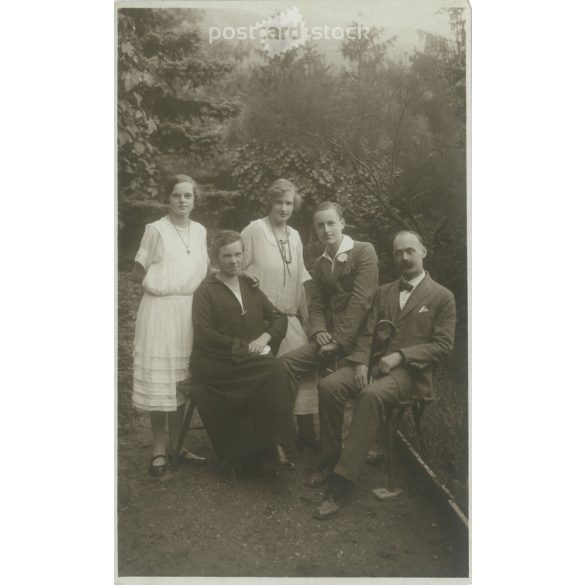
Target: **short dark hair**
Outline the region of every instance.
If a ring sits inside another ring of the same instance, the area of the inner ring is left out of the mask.
[[[211,246],[210,257],[215,264],[218,262],[220,249],[237,241],[241,241],[243,250],[243,242],[240,233],[232,230],[221,230],[216,233]]]
[[[279,197],[292,191],[294,200],[294,211],[300,209],[302,202],[302,198],[299,194],[294,184],[290,181],[284,178],[280,178],[273,182],[268,189],[266,194],[269,202],[271,204]]]
[[[316,206],[313,212],[313,217],[317,212],[324,211],[329,209],[333,209],[338,213],[339,219],[343,219],[343,211],[340,205],[335,202],[326,201]]]
[[[392,239],[392,244],[393,244],[395,240],[399,235],[404,234],[410,234],[415,236],[418,240],[420,244],[424,247],[425,245],[423,238],[417,231],[408,229],[403,229],[395,233]]]
[[[164,202],[168,203],[170,199],[170,195],[177,184],[185,182],[192,184],[193,188],[195,202],[198,202],[200,200],[201,196],[198,185],[194,179],[188,175],[184,174],[176,174],[169,178],[167,182],[165,187],[164,198]]]

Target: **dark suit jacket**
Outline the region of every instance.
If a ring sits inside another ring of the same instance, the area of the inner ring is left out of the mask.
[[[367,364],[369,352],[369,343],[362,338],[378,285],[378,260],[373,244],[355,241],[353,248],[347,252],[347,262],[336,260],[333,272],[331,270],[331,262],[322,256],[317,259],[313,268],[311,288],[311,298],[309,307],[310,337],[321,331],[328,331],[339,345],[343,354],[352,361]]]
[[[416,399],[433,399],[433,371],[436,364],[447,357],[453,349],[456,320],[455,302],[453,294],[447,289],[434,281],[428,273],[411,294],[401,311],[399,305],[399,280],[380,287],[374,309],[368,324],[368,330],[372,331],[374,323],[381,319],[388,319],[396,325],[396,333],[385,347],[374,351],[373,361],[375,362],[382,356],[397,351],[404,356],[404,364],[392,370],[392,374],[401,386],[411,385],[411,396]]]

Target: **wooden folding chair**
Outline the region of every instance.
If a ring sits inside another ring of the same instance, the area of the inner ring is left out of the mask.
[[[192,380],[188,379],[177,383],[177,391],[181,391],[189,394],[190,398],[186,413],[183,420],[179,437],[173,456],[173,464],[176,468],[180,461],[179,456],[185,440],[187,432],[191,430],[203,430],[206,428],[202,425],[191,426],[191,422],[196,405],[193,393],[193,389]]]

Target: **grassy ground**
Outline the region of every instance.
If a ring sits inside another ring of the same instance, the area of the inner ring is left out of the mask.
[[[366,468],[349,504],[340,517],[327,522],[314,521],[310,515],[320,501],[323,492],[305,487],[304,478],[317,464],[316,456],[291,452],[297,464],[296,472],[286,472],[280,480],[231,480],[215,458],[204,431],[190,432],[185,446],[209,457],[208,468],[182,468],[159,479],[149,478],[147,471],[150,455],[150,436],[148,420],[133,411],[131,403],[132,369],[132,343],[135,317],[141,294],[140,287],[130,282],[124,264],[119,280],[118,420],[118,570],[120,575],[147,576],[308,576],[453,577],[467,575],[467,550],[420,485],[404,472],[398,479],[405,491],[395,499],[383,502],[374,499],[371,489],[385,486],[384,468]],[[461,391],[447,379],[441,379],[442,397],[427,420],[428,430],[448,426],[432,443],[432,457],[439,461],[467,460],[450,443],[462,430],[451,426],[460,423],[460,408],[442,408],[449,396]],[[459,490],[445,464],[444,476]],[[465,482],[458,480],[464,493]]]

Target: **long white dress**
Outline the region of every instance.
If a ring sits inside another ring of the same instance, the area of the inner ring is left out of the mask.
[[[285,266],[273,231],[267,218],[252,221],[241,233],[244,245],[245,272],[259,279],[261,289],[272,303],[280,310],[288,315],[288,326],[287,333],[279,348],[278,357],[308,343],[308,338],[297,315],[300,307],[303,291],[303,283],[312,278],[304,266],[302,241],[298,232],[291,227],[287,227],[291,253],[291,263]],[[318,413],[318,398],[314,376],[303,380],[299,388],[294,408],[295,415]]]
[[[182,228],[173,225],[167,216],[147,225],[135,260],[145,268],[146,275],[142,283],[144,293],[137,313],[134,348],[133,403],[139,410],[172,412],[187,401],[187,397],[177,393],[176,383],[190,378],[189,363],[193,341],[192,308],[193,294],[206,275],[209,261],[207,252],[206,231],[201,224],[191,221],[189,227]]]

